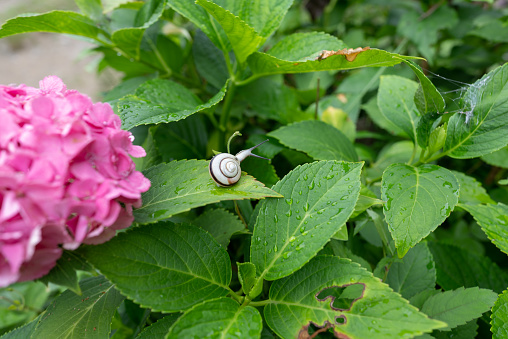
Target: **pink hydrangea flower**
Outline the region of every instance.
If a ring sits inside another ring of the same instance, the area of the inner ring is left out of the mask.
[[[117,230],[128,227],[133,221],[132,208],[141,206],[141,193],[149,190],[150,182],[135,167],[130,157],[145,157],[144,149],[132,144],[133,137],[130,132],[121,130],[121,121],[107,103],[92,103],[88,97],[76,91],[67,89],[62,80],[51,75],[40,82],[40,89],[22,85],[15,87],[0,85],[0,287],[19,281],[35,279],[48,273],[62,253],[62,249],[75,249],[81,244],[97,244],[109,240]]]

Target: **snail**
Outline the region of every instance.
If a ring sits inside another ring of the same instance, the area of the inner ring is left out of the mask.
[[[252,156],[268,160],[270,160],[252,153],[253,150],[269,140],[265,140],[259,144],[248,149],[240,151],[235,155],[227,153],[219,153],[212,158],[209,165],[209,171],[212,179],[218,186],[225,187],[231,186],[238,182],[241,176],[241,170],[240,163],[249,156]],[[235,133],[229,140],[228,145],[228,153],[229,151],[229,143],[235,135],[240,135],[239,133]]]

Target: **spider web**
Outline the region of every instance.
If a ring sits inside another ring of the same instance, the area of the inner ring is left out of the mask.
[[[490,74],[485,75],[484,77],[472,84],[467,83],[451,79],[432,72],[429,70],[424,70],[433,76],[439,78],[456,86],[456,89],[448,91],[439,91],[445,98],[450,99],[453,103],[452,107],[453,109],[444,113],[457,113],[465,115],[465,123],[468,124],[475,116],[475,109],[481,101],[485,90],[487,86],[490,82],[492,77]],[[478,123],[477,116],[474,120],[477,125]]]

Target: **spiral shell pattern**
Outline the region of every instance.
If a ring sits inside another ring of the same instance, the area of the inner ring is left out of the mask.
[[[220,153],[212,158],[210,162],[209,167],[210,174],[214,182],[223,187],[227,187],[235,184],[240,179],[241,175],[240,161],[234,156],[230,154],[226,153]]]

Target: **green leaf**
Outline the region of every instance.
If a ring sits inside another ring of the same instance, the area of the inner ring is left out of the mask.
[[[367,260],[359,256],[354,254],[345,244],[346,243],[339,241],[331,240],[328,245],[332,250],[334,255],[340,258],[347,258],[359,264],[368,271],[372,271],[372,268]]]
[[[210,1],[202,0],[197,0],[196,3],[200,5],[218,21],[223,28],[231,44],[239,63],[244,63],[249,55],[256,51],[259,46],[266,40],[261,36],[250,26],[244,21],[227,10]]]
[[[240,88],[239,92],[257,116],[267,119],[273,119],[285,124],[295,121],[301,120],[301,112],[296,91],[288,86],[269,78],[262,78]]]
[[[411,298],[409,300],[411,304],[419,309],[421,309],[426,300],[432,296],[441,293],[443,291],[432,288],[433,289],[428,289],[421,292],[420,292]]]
[[[136,60],[139,59],[140,50],[139,49],[145,30],[159,20],[165,8],[166,4],[166,0],[152,0],[145,3],[138,13],[135,21],[139,21],[139,27],[132,27],[119,29],[114,32],[111,37],[112,42],[118,47],[129,54],[130,57],[134,57]]]
[[[245,295],[249,295],[252,299],[261,293],[263,284],[262,283],[262,279],[256,279],[256,269],[255,265],[249,262],[245,262],[243,263],[237,263],[238,269],[238,277],[240,282],[242,286],[242,289]]]
[[[172,215],[187,211],[192,208],[226,200],[259,199],[266,197],[281,197],[278,193],[267,188],[250,176],[243,173],[238,183],[228,188],[218,187],[212,179],[209,173],[209,161],[201,160],[176,161],[152,167],[143,173],[150,180],[152,185],[149,191],[142,194],[143,206],[134,211],[135,220],[139,223],[149,223],[168,218]]]
[[[33,335],[34,338],[82,338],[86,337],[99,338],[108,338],[111,330],[111,320],[116,310],[125,297],[120,294],[110,282],[102,276],[82,280],[79,284],[83,295],[78,295],[71,291],[65,291],[53,301],[42,318]]]
[[[42,14],[25,14],[6,21],[0,30],[0,38],[17,34],[33,32],[48,32],[68,34],[81,36],[92,39],[101,44],[107,44],[108,38],[108,33],[97,27],[96,23],[86,16],[74,12],[64,11],[53,11]]]
[[[24,282],[12,284],[8,287],[0,289],[0,333],[13,328],[31,320],[37,316],[37,311],[44,309],[45,305],[47,302],[50,292],[46,286],[42,282],[36,281],[28,281]],[[30,330],[28,329],[23,329],[22,332]]]
[[[449,330],[479,317],[493,306],[497,298],[497,294],[491,290],[474,287],[465,289],[461,288],[451,291],[447,291],[430,297],[423,305],[421,311],[433,319],[440,320],[448,324],[448,327],[441,329],[444,331]]]
[[[407,11],[401,18],[397,26],[397,32],[403,36],[408,38],[415,43],[420,53],[432,63],[434,58],[436,48],[432,45],[437,44],[439,31],[446,28],[452,28],[458,23],[458,17],[456,12],[452,7],[444,6],[439,6],[436,10],[432,12],[424,18],[421,17],[421,14],[415,11]]]
[[[274,166],[270,162],[266,161],[260,160],[254,157],[249,157],[242,161],[242,169],[257,180],[263,183],[265,186],[270,187],[277,183],[280,179],[277,174]]]
[[[443,112],[445,108],[445,102],[439,91],[425,75],[419,66],[412,62],[408,60],[403,60],[414,72],[420,81],[420,85],[418,89],[415,94],[414,99],[416,106],[421,115],[434,112]]]
[[[491,330],[494,339],[500,339],[508,337],[508,290],[505,290],[498,298],[492,310],[491,319],[492,319],[491,324],[492,325]]]
[[[459,203],[468,204],[475,204],[473,205],[484,203],[495,203],[495,201],[490,198],[482,184],[472,177],[468,176],[461,172],[455,171],[451,171],[457,179],[459,183],[460,188],[459,197]]]
[[[174,323],[166,337],[167,338],[200,338],[204,337],[217,338],[259,338],[263,327],[260,313],[252,306],[241,307],[238,303],[231,299],[227,298],[221,298],[213,300],[208,300],[198,305],[187,311]]]
[[[282,59],[271,55],[271,50],[269,54],[258,52],[252,54],[247,61],[253,73],[258,77],[273,74],[301,73],[310,72],[332,70],[343,70],[354,69],[364,67],[382,67],[393,66],[402,62],[402,59],[413,59],[413,57],[403,56],[376,49],[370,49],[359,53],[353,61],[348,61],[344,55],[334,55],[322,60],[316,60],[322,51],[322,49],[310,49],[305,48],[305,53],[298,53],[299,59],[295,60],[287,59]]]
[[[280,24],[286,13],[293,2],[293,0],[282,0],[278,1],[268,0],[246,1],[227,0],[225,1],[220,1],[221,5],[236,15],[246,22],[258,32],[262,37],[266,38],[273,34]],[[222,5],[224,3],[228,5]]]
[[[146,157],[137,158],[133,158],[136,168],[136,170],[143,171],[162,162],[162,159],[156,144],[153,136],[156,132],[159,126],[151,126],[148,131],[146,138],[141,146],[145,149],[146,153]]]
[[[434,331],[433,334],[436,339],[453,339],[457,338],[464,339],[473,339],[477,338],[477,334],[478,327],[477,320],[475,319],[468,322],[464,325],[461,325],[456,327],[450,331]]]
[[[418,113],[413,98],[418,87],[417,83],[409,79],[393,75],[381,76],[377,99],[379,110],[383,118],[377,120],[384,123],[381,127],[395,134],[408,137],[414,142],[416,142],[416,130],[418,122]]]
[[[108,242],[98,246],[85,246],[81,251],[85,254],[87,259],[111,281],[115,283],[118,289],[126,296],[142,306],[166,312],[182,311],[204,300],[228,295],[231,278],[231,264],[227,252],[205,231],[193,225],[176,225],[170,222],[162,222],[156,224],[133,228],[117,236]]]
[[[29,322],[24,325],[17,328],[0,336],[1,339],[23,339],[32,338],[32,336],[35,331],[36,327],[40,321],[40,320],[44,315],[45,317],[45,311],[33,320]]]
[[[414,143],[408,140],[404,140],[389,144],[388,144],[382,148],[377,157],[376,161],[372,164],[370,168],[367,168],[367,173],[370,178],[381,178],[384,171],[388,167],[394,163],[407,163],[410,159],[414,149]]]
[[[170,328],[174,323],[181,315],[181,313],[174,313],[169,315],[168,315],[163,318],[159,320],[155,323],[145,328],[135,339],[159,339],[164,337],[168,333]]]
[[[496,204],[498,205],[489,204],[485,205],[473,205],[459,204],[458,206],[469,212],[481,227],[493,244],[497,246],[502,251],[508,255],[508,206],[501,203]]]
[[[474,287],[487,288],[500,293],[508,286],[508,275],[486,256],[480,256],[474,253],[455,246],[433,242],[428,242],[428,246],[432,253],[436,265],[437,279],[437,284],[441,286],[444,290],[451,290],[460,287]]]
[[[235,214],[234,215],[223,209],[213,209],[207,211],[192,221],[193,224],[202,228],[208,232],[216,241],[226,249],[227,249],[231,236],[236,233],[245,231],[245,227]]]
[[[122,128],[128,130],[139,125],[164,123],[181,120],[192,114],[214,106],[223,99],[227,88],[227,83],[223,86],[221,90],[205,103],[201,103],[200,99],[185,87],[170,80],[154,79],[143,83],[136,91],[136,95],[128,95],[118,101],[117,105],[120,116],[122,120]]]
[[[285,37],[275,44],[267,53],[269,55],[282,60],[294,61],[315,60],[323,50],[339,50],[347,47],[342,41],[331,35],[321,32],[308,32],[306,33],[294,33]]]
[[[77,5],[82,13],[90,18],[95,21],[99,21],[103,16],[103,10],[101,2],[101,0],[75,0],[76,5]]]
[[[229,77],[227,66],[224,55],[221,50],[214,45],[210,40],[201,30],[198,29],[194,37],[194,42],[192,45],[192,53],[196,68],[199,74],[208,82],[216,88],[220,89]]]
[[[330,256],[318,256],[293,275],[272,283],[270,290],[270,303],[264,307],[264,315],[267,323],[276,334],[283,338],[307,337],[310,322],[319,327],[325,326],[333,328],[336,337],[360,338],[385,338],[410,337],[442,327],[447,324],[428,318],[369,272],[348,260]],[[358,288],[355,292],[347,296],[348,289],[343,290],[342,296],[332,292],[338,288],[344,288],[348,286]]]
[[[77,274],[76,270],[88,271],[92,271],[93,269],[81,256],[74,251],[69,251],[65,250],[62,254],[51,271],[46,275],[38,280],[43,281],[47,286],[49,282],[68,288],[76,294],[81,295],[80,287],[79,287]]]
[[[215,45],[224,52],[228,52],[231,48],[231,46],[225,32],[215,19],[202,7],[197,4],[192,0],[187,0],[183,1],[179,0],[168,0],[167,3],[177,12],[188,19],[206,34]]]
[[[164,162],[169,162],[174,160],[189,159],[201,159],[206,157],[206,148],[208,140],[208,133],[202,115],[198,114],[194,114],[182,120],[157,126],[154,136],[157,148]]]
[[[386,202],[383,211],[398,252],[399,257],[403,257],[407,251],[439,226],[451,213],[458,201],[459,191],[459,184],[453,174],[448,170],[439,166],[426,164],[418,167],[414,167],[403,164],[394,164],[385,170],[383,174],[381,192],[382,200]]]
[[[444,149],[444,153],[454,158],[471,158],[485,155],[504,147],[508,144],[508,101],[505,99],[508,95],[508,79],[507,75],[508,63],[488,73],[475,83],[469,87],[466,93],[462,99],[465,104],[464,111],[472,111],[470,119],[467,114],[455,113],[450,119],[448,123],[447,137]]]
[[[418,122],[417,131],[417,137],[418,145],[423,148],[427,148],[429,141],[430,136],[432,132],[436,129],[437,125],[441,122],[442,115],[437,112],[429,112],[426,114],[422,115]]]
[[[394,291],[400,293],[404,298],[408,299],[420,292],[427,289],[431,289],[435,288],[436,280],[436,274],[435,265],[430,251],[425,241],[417,245],[409,251],[404,257],[401,262],[394,262],[389,269],[385,282],[392,287]]]
[[[505,147],[500,149],[499,150],[489,154],[487,154],[481,157],[482,160],[491,165],[504,168],[508,168],[508,146]]]
[[[358,157],[353,145],[342,132],[330,125],[324,122],[315,120],[307,120],[282,127],[269,133],[268,136],[277,138],[282,144],[306,153],[310,156],[318,160],[342,160],[357,161]]]
[[[360,174],[363,163],[353,163],[333,161],[321,161],[297,167],[271,188],[283,195],[285,199],[270,199],[263,202],[253,232],[251,248],[251,260],[256,266],[258,274],[266,280],[276,280],[288,275],[299,269],[317,253],[342,226],[353,212],[360,190]]]

